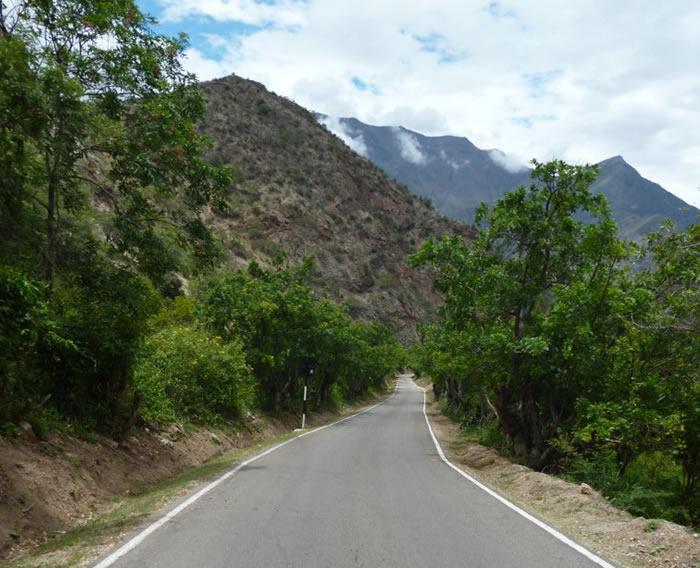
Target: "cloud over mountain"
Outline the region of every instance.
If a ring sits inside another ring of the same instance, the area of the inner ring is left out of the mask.
[[[368,157],[368,150],[362,134],[353,133],[350,127],[338,119],[340,118],[323,115],[319,115],[318,120],[322,124],[331,132],[340,138],[347,145],[353,150],[364,157]]]
[[[401,156],[407,161],[416,165],[421,165],[426,163],[427,159],[421,148],[419,141],[410,133],[396,126],[393,130],[400,149]]]

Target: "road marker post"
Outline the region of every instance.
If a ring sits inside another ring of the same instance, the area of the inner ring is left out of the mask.
[[[300,361],[300,370],[304,378],[303,398],[302,415],[301,427],[300,430],[304,430],[305,428],[306,417],[308,409],[307,397],[308,393],[308,379],[314,375],[316,360],[312,357],[303,357]]]
[[[305,427],[306,416],[307,408],[307,386],[305,383],[303,391],[303,405],[302,418],[301,429],[303,430]]]

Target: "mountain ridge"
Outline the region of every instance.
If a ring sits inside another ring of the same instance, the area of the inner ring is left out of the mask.
[[[402,127],[368,125],[353,117],[332,118],[316,112],[317,119],[351,145],[364,150],[365,155],[388,174],[404,184],[415,193],[431,200],[439,211],[452,218],[471,224],[476,209],[482,201],[491,205],[506,192],[530,182],[530,168],[510,160],[508,156],[498,149],[480,149],[467,138],[453,135],[429,136]],[[667,219],[672,219],[680,229],[697,222],[699,210],[668,191],[660,185],[645,178],[620,155],[599,162],[599,177],[590,189],[602,193],[607,197],[622,236],[631,240],[642,240],[648,232],[655,230]],[[407,155],[401,144],[412,145],[412,155]]]

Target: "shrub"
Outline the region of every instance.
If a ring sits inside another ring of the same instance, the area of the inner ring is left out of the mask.
[[[219,337],[212,337],[201,331],[178,325],[165,328],[148,337],[135,370],[134,387],[141,397],[140,415],[145,421],[161,423],[183,418],[198,422],[215,422],[221,418],[236,418],[252,401],[252,387],[251,372],[245,361],[245,355],[238,341],[223,342]]]

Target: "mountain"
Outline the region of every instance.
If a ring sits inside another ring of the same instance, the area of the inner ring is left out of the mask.
[[[446,136],[431,137],[399,127],[367,125],[354,118],[333,119],[318,113],[317,119],[345,140],[350,146],[370,159],[390,176],[407,185],[410,190],[431,200],[438,210],[452,218],[472,223],[475,209],[482,201],[491,204],[506,192],[529,182],[530,170],[512,162],[499,150],[481,150],[464,137]],[[623,238],[638,240],[670,218],[682,229],[698,220],[698,209],[689,205],[657,184],[644,178],[619,155],[599,163],[599,176],[591,189],[606,195]]]
[[[370,161],[354,152],[317,122],[311,113],[289,100],[271,93],[262,84],[232,76],[201,84],[206,101],[206,116],[201,128],[213,141],[209,156],[213,163],[230,165],[236,182],[228,211],[209,212],[207,221],[221,241],[229,268],[245,267],[253,258],[269,266],[282,250],[294,263],[310,256],[315,258],[316,271],[313,284],[317,289],[348,306],[351,316],[370,321],[382,321],[392,324],[404,338],[414,336],[416,322],[430,317],[439,301],[427,273],[408,267],[407,256],[429,236],[457,233],[469,238],[470,228],[436,212],[429,204],[386,175]]]
[[[638,239],[655,230],[670,217],[681,229],[698,222],[698,209],[686,203],[659,185],[643,177],[619,155],[603,161],[599,165],[599,175],[593,186],[594,190],[606,195],[622,235],[628,238]]]

